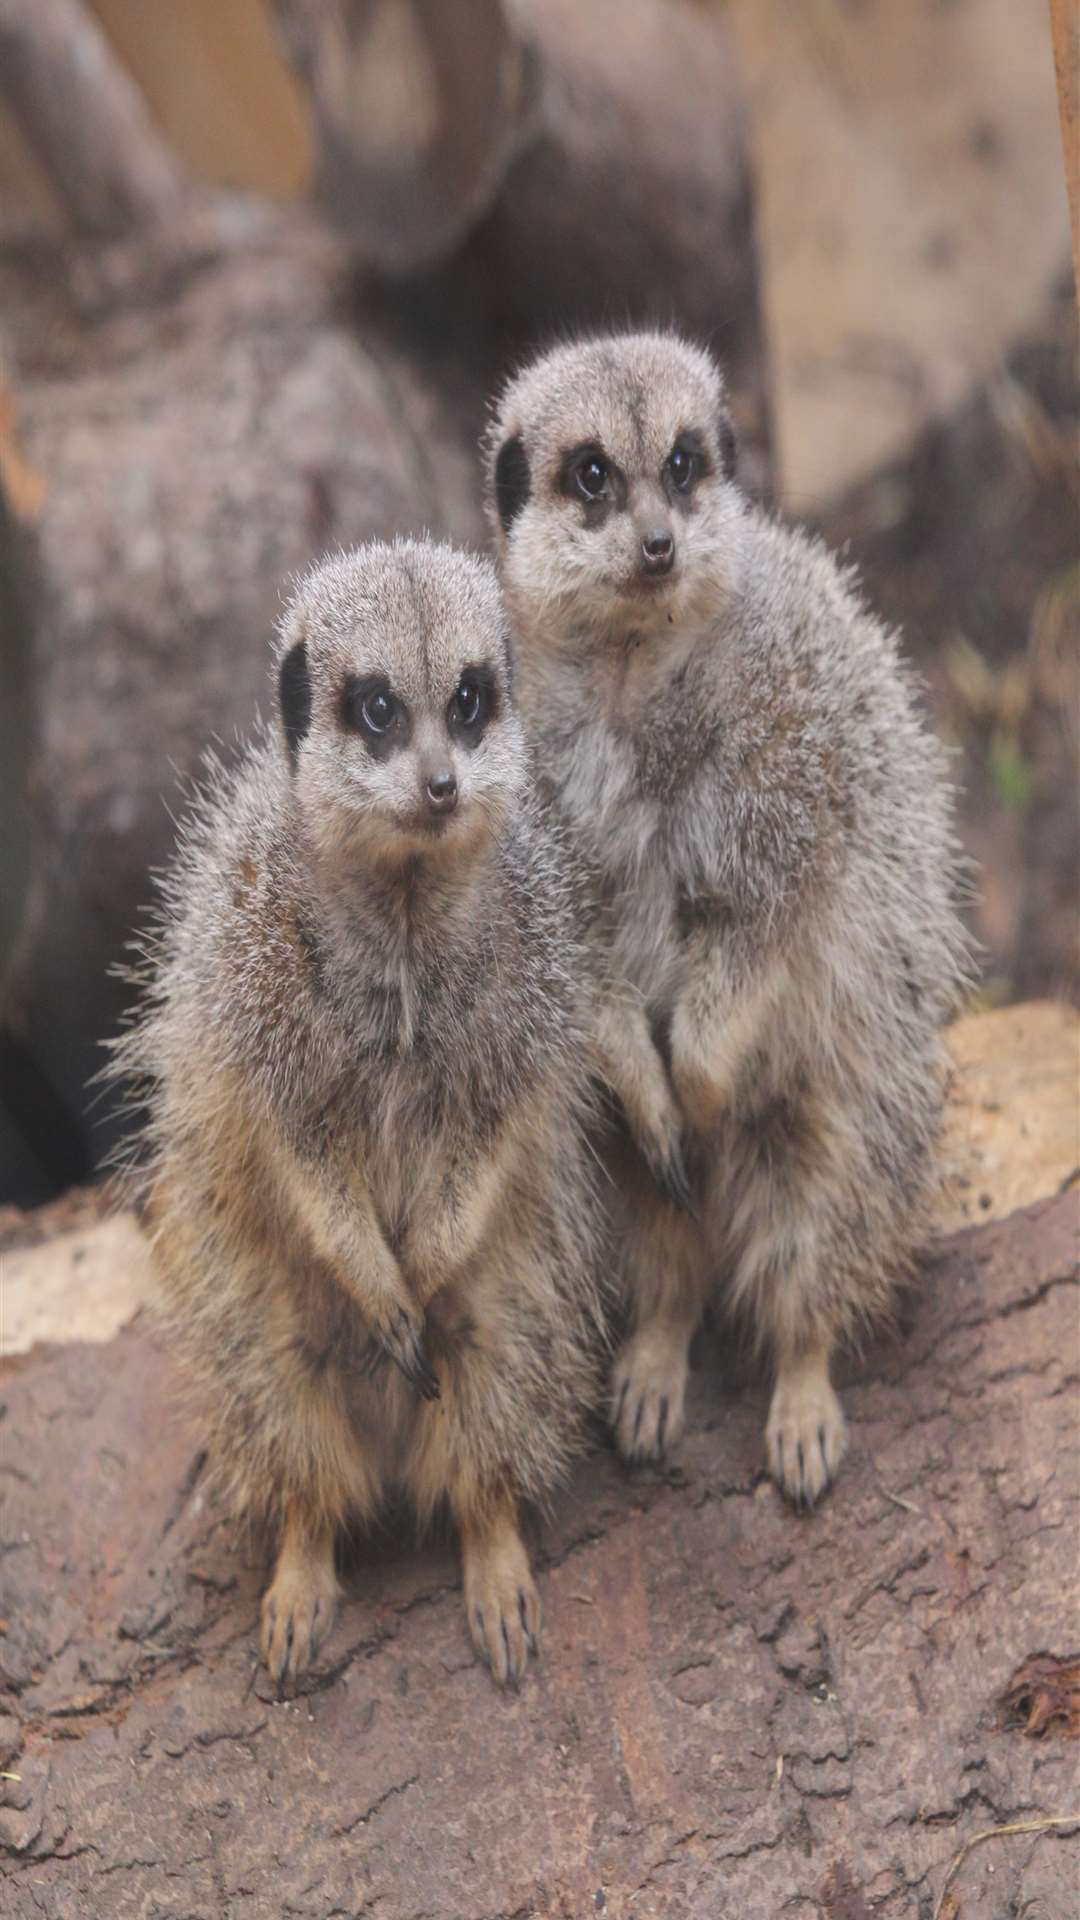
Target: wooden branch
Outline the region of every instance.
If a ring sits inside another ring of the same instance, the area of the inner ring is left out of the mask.
[[[114,55],[100,27],[79,0],[0,0],[0,90],[52,181],[76,230],[84,236],[109,236],[142,222],[159,220],[176,206],[182,191],[181,175],[170,151],[154,127],[137,87]]]
[[[404,274],[439,263],[491,204],[519,139],[527,93],[525,53],[511,32],[501,0],[369,0],[367,0],[273,0],[286,49],[311,95],[320,150],[320,185],[326,204],[368,261],[385,271]]]
[[[1065,177],[1070,213],[1076,292],[1080,303],[1080,5],[1077,0],[1050,0],[1051,19],[1063,147]]]

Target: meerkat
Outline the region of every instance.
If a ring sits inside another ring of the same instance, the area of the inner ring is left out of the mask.
[[[626,1178],[629,1330],[613,1364],[610,1407],[620,1449],[629,1458],[657,1457],[682,1428],[689,1342],[715,1278],[768,1352],[775,1373],[765,1443],[771,1475],[796,1504],[813,1504],[834,1476],[845,1447],[845,1420],[830,1378],[833,1350],[885,1311],[917,1241],[933,1189],[944,1072],[942,1029],[966,976],[946,759],[918,712],[917,689],[893,636],[865,608],[854,581],[817,541],[755,510],[736,486],[732,420],[721,374],[710,356],[675,336],[650,332],[561,345],[512,378],[498,402],[486,450],[489,510],[511,616],[522,706],[554,805],[570,826],[588,882],[601,991],[596,1052],[655,1181]]]
[[[238,1508],[272,1523],[280,1546],[261,1614],[263,1653],[280,1688],[312,1659],[339,1600],[334,1543],[345,1523],[370,1519],[386,1489],[405,1490],[421,1523],[447,1506],[460,1532],[469,1633],[499,1683],[517,1684],[538,1641],[541,1609],[518,1519],[522,1501],[543,1501],[572,1454],[585,1411],[598,1393],[598,1254],[604,1231],[586,1128],[585,967],[558,843],[535,803],[520,720],[511,702],[505,613],[490,563],[430,543],[372,546],[319,564],[299,585],[280,626],[277,727],[264,729],[231,772],[214,765],[187,825],[141,965],[145,999],[110,1069],[141,1085],[151,1144],[142,1178],[166,1317],[201,1390],[220,1479]]]

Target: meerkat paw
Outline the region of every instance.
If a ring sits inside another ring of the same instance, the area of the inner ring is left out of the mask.
[[[293,1550],[282,1554],[273,1581],[263,1598],[261,1613],[261,1642],[263,1655],[280,1697],[285,1687],[310,1665],[321,1641],[333,1623],[341,1594],[334,1570],[332,1553],[306,1556]]]
[[[360,1371],[367,1375],[374,1373],[386,1358],[390,1359],[426,1401],[440,1398],[440,1384],[428,1354],[424,1319],[414,1308],[395,1305],[384,1322],[375,1327],[361,1360]]]
[[[831,1484],[846,1448],[846,1425],[841,1406],[829,1380],[827,1359],[816,1356],[781,1371],[774,1390],[766,1427],[766,1447],[769,1470],[783,1493],[798,1507],[811,1508]]]
[[[634,1462],[657,1459],[682,1436],[688,1368],[688,1339],[684,1331],[650,1326],[638,1330],[622,1346],[613,1367],[611,1387],[611,1417],[618,1449],[625,1459]]]
[[[540,1602],[523,1542],[515,1529],[506,1528],[484,1542],[464,1544],[464,1585],[466,1613],[472,1641],[499,1686],[517,1688],[524,1677],[530,1654],[538,1654],[541,1619]]]

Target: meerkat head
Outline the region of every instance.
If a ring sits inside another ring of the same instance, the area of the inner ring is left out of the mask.
[[[557,347],[517,375],[504,391],[487,444],[488,505],[511,606],[534,633],[538,624],[573,628],[578,635],[688,623],[707,616],[733,585],[744,500],[734,484],[734,437],[722,377],[709,355],[672,334],[644,333],[606,337]]]
[[[422,857],[445,862],[476,850],[508,817],[524,779],[525,759],[520,721],[511,706],[507,624],[494,572],[486,561],[425,541],[400,541],[392,545],[373,545],[319,563],[301,581],[281,623],[278,680],[281,723],[297,800],[311,841],[333,857],[384,868]]]

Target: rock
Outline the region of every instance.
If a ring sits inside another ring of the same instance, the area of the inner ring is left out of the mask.
[[[1038,1002],[966,1016],[952,1026],[949,1043],[955,1071],[948,1102],[945,1156],[949,1177],[937,1218],[942,1231],[1006,1216],[1015,1209],[1080,1184],[1080,1012],[1062,1004]]]
[[[26,1351],[39,1341],[106,1341],[131,1320],[149,1295],[151,1251],[131,1212],[125,1212],[84,1229],[60,1234],[40,1247],[9,1253],[4,1260],[4,1315],[0,1347],[5,1356]]]

